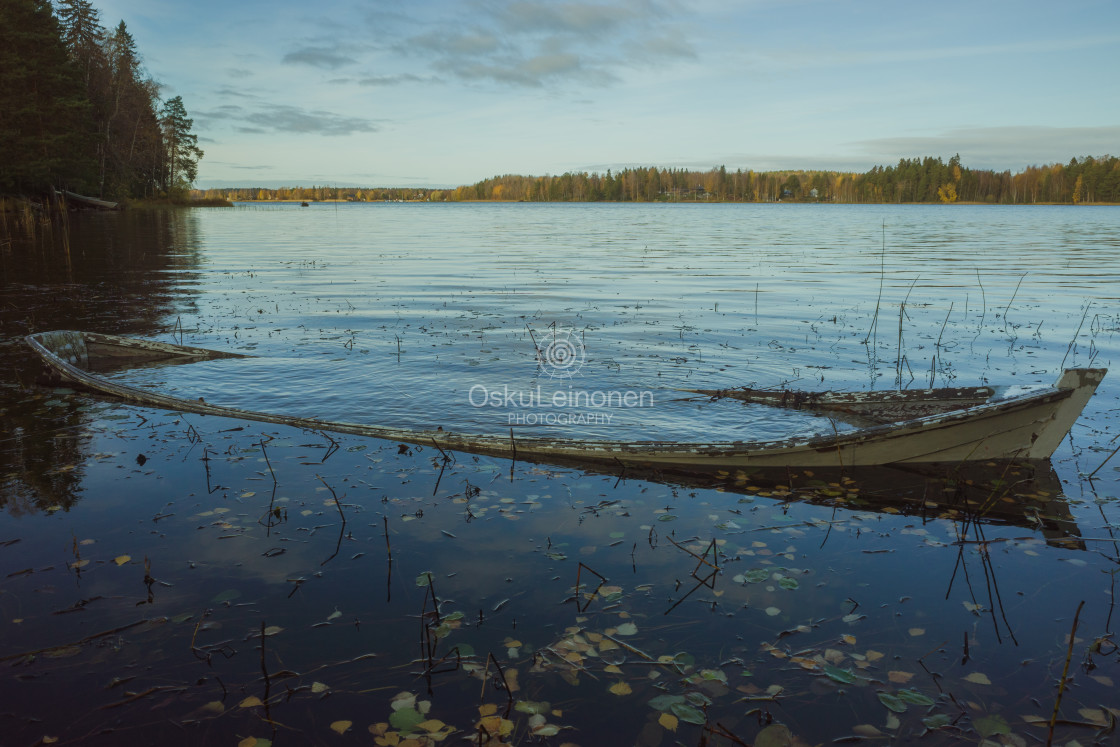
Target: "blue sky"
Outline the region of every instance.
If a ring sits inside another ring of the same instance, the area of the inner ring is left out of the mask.
[[[960,155],[967,166],[1011,170],[1087,155],[1120,154],[1120,84],[1115,74],[1120,44],[1120,4],[1114,0],[979,0],[920,3],[891,0],[605,0],[601,2],[474,0],[420,2],[251,0],[226,1],[93,0],[108,28],[124,18],[165,98],[181,94],[206,154],[197,180],[200,187],[261,185],[453,186],[504,173],[549,174],[636,166],[748,169],[822,168],[861,171],[905,157]]]

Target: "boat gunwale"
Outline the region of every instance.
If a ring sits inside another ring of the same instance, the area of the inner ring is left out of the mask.
[[[549,457],[609,461],[624,457],[632,459],[686,460],[698,458],[776,456],[785,451],[835,451],[883,436],[895,438],[926,431],[931,432],[970,421],[974,422],[1068,399],[1078,388],[1059,389],[1056,385],[1047,385],[1019,394],[954,411],[870,426],[840,433],[762,441],[742,441],[683,442],[650,440],[634,441],[557,439],[533,436],[524,437],[464,434],[437,430],[406,429],[276,414],[219,405],[146,391],[127,385],[114,383],[64,360],[37,338],[51,332],[29,334],[25,339],[41,358],[71,379],[95,391],[112,395],[142,406],[154,406],[206,415],[245,419],[303,428],[329,430],[357,435],[465,451],[483,450],[499,456],[536,458]],[[254,357],[211,350],[102,334],[59,330],[85,337],[97,342],[127,341],[131,344],[165,352],[169,348],[191,351],[182,355],[195,357]],[[1067,369],[1071,371],[1100,372],[1101,377],[1106,369]],[[696,466],[678,462],[677,467]]]

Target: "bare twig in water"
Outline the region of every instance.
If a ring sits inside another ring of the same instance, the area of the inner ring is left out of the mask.
[[[1098,467],[1091,472],[1088,476],[1090,478],[1094,477],[1098,471],[1104,467],[1120,450],[1120,446],[1112,451]],[[1113,439],[1115,442],[1116,438]]]
[[[330,492],[337,508],[344,525],[346,524],[346,518],[342,509],[338,498],[333,489],[320,475],[316,474],[316,477],[325,485]]]
[[[1069,643],[1062,676],[1059,682],[1059,687],[1054,708],[1049,724],[1048,736],[1046,743],[1047,747],[1052,744],[1054,728],[1057,720],[1061,700],[1066,683],[1069,667],[1074,645],[1076,631],[1078,624],[1079,616],[1085,602],[1082,600],[1079,604],[1075,615],[1069,638]]]
[[[882,225],[882,241],[881,262],[880,285],[879,291],[872,323],[867,336],[863,339],[863,344],[867,344],[877,330],[877,319],[880,308],[885,276],[885,220]],[[757,305],[757,293],[756,295],[756,307]]]
[[[1018,282],[1011,298],[1006,308],[1005,307],[1004,318],[1005,323],[1004,325],[1005,331],[1008,323],[1007,318],[1010,308],[1017,294],[1023,280],[1026,277],[1027,273],[1024,273],[1020,278]]]
[[[1086,306],[1080,323],[1075,334],[1068,345],[1066,353],[1059,368],[1060,370],[1064,370],[1066,361],[1070,353],[1073,349],[1080,332],[1084,323],[1085,319],[1092,304],[1092,301],[1089,301]]]

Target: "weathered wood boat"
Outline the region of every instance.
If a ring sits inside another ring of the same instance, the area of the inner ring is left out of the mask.
[[[837,407],[859,410],[859,417],[877,423],[855,430],[805,438],[752,442],[679,443],[664,441],[587,441],[549,438],[464,434],[438,430],[408,429],[331,421],[240,409],[148,391],[113,381],[97,373],[115,368],[250,356],[88,332],[56,331],[30,335],[25,339],[57,379],[138,405],[386,439],[456,451],[538,462],[650,468],[678,472],[703,472],[769,467],[847,468],[864,465],[955,463],[1001,459],[1048,460],[1074,423],[1107,371],[1103,369],[1067,369],[1055,384],[998,396],[993,388],[977,388],[905,392],[800,395],[741,391],[739,398],[772,405],[799,401],[799,406],[838,411]],[[706,396],[726,396],[726,392],[703,390]]]
[[[90,209],[109,210],[117,210],[121,209],[120,203],[108,201],[82,195],[65,190],[58,190],[57,194],[61,195],[73,207]]]

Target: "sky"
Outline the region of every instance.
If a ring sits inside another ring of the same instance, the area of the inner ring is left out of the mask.
[[[1115,74],[1120,44],[1120,3],[1115,0],[951,0],[921,3],[883,0],[623,0],[538,2],[525,0],[300,0],[94,0],[106,28],[124,20],[164,98],[181,95],[205,152],[196,186],[455,186],[506,173],[539,175],[640,166],[742,170],[823,169],[861,172],[905,158],[958,155],[967,167],[1014,171],[1089,155],[1120,155],[1120,79]]]

